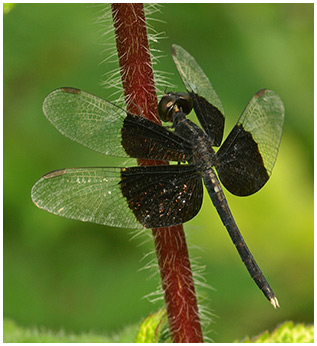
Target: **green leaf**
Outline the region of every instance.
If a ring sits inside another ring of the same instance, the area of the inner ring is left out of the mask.
[[[314,342],[314,325],[295,324],[291,321],[287,321],[278,327],[271,333],[266,331],[257,336],[253,338],[248,338],[242,341],[249,343],[310,343]]]
[[[167,309],[163,308],[156,312],[150,315],[144,319],[139,329],[135,339],[135,343],[155,343],[162,342],[163,337],[162,333],[167,326],[167,317],[166,310]],[[165,342],[168,340],[164,340]]]

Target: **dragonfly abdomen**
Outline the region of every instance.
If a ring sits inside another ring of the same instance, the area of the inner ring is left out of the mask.
[[[230,210],[219,181],[213,169],[211,168],[205,172],[203,176],[204,182],[212,201],[235,246],[251,277],[266,297],[276,309],[279,305],[274,293],[255,260],[241,234]]]

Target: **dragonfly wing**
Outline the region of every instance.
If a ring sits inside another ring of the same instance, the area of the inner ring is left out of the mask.
[[[67,87],[54,90],[45,98],[43,105],[43,111],[48,120],[57,128],[57,130],[67,137],[91,149],[108,155],[112,155],[122,157],[128,157],[128,156],[121,144],[121,128],[126,115],[125,111],[102,99],[82,90]]]
[[[143,227],[136,219],[133,213],[129,208],[127,202],[122,198],[122,194],[119,183],[121,179],[121,172],[120,168],[75,168],[54,171],[45,175],[36,182],[32,189],[31,196],[34,203],[40,208],[57,215],[72,219],[91,222],[101,224],[117,227],[133,228],[137,229]]]
[[[210,81],[196,61],[188,52],[178,45],[172,45],[172,56],[177,69],[187,91],[193,100],[195,113],[205,131],[211,139],[214,146],[220,146],[223,135],[225,116],[224,118],[224,108]]]
[[[259,190],[267,181],[271,174],[277,157],[283,130],[284,118],[284,106],[279,96],[272,90],[263,89],[256,93],[247,106],[240,117],[237,123],[217,153],[217,162],[216,167],[221,181],[228,190],[235,195],[244,196],[252,194]]]
[[[40,178],[33,187],[31,194],[33,202],[40,208],[57,215],[73,219],[107,225],[115,227],[134,228],[147,228],[164,227],[179,224],[187,221],[196,215],[201,207],[203,190],[201,179],[197,173],[194,166],[188,165],[170,165],[168,166],[154,166],[123,168],[79,168],[58,170],[47,174]]]
[[[138,220],[147,228],[156,228],[177,225],[185,222],[191,219],[197,214],[201,207],[203,195],[202,179],[194,165],[162,165],[160,166],[146,166],[126,168],[122,170],[122,176],[121,187],[123,194],[127,200],[130,208],[134,213]]]
[[[103,99],[82,90],[67,87],[58,89],[50,93],[43,102],[43,110],[45,115],[52,124],[65,136],[93,150],[109,155],[121,157],[129,157],[162,160],[171,160],[183,162],[188,160],[192,154],[191,144],[163,127],[145,118],[129,114],[119,107]]]

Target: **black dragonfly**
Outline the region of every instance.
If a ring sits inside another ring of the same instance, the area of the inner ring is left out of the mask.
[[[110,167],[75,168],[56,170],[45,175],[36,182],[32,189],[32,200],[39,207],[52,213],[69,218],[117,227],[132,228],[158,228],[181,224],[193,218],[201,208],[203,196],[203,182],[218,213],[252,278],[275,308],[279,306],[274,293],[251,254],[235,222],[218,179],[213,168],[215,167],[221,182],[232,193],[239,196],[251,195],[263,187],[269,178],[276,160],[282,135],[284,119],[284,107],[280,98],[274,91],[263,89],[256,93],[242,113],[237,123],[217,152],[212,147],[219,147],[222,141],[224,126],[224,110],[222,104],[208,79],[193,57],[180,46],[172,45],[172,58],[188,93],[169,93],[162,98],[158,106],[160,119],[173,122],[172,129],[164,127],[145,118],[127,112],[110,102],[81,90],[67,87],[58,89],[50,93],[43,102],[43,111],[49,121],[65,136],[91,149],[105,154],[126,158],[141,158],[155,160],[174,161],[178,163],[173,165],[142,166],[122,168]],[[193,107],[203,130],[185,117]]]

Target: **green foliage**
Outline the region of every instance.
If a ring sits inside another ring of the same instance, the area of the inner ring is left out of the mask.
[[[167,341],[163,339],[162,333],[167,327],[167,320],[166,309],[164,308],[157,312],[152,314],[145,318],[139,328],[135,341],[137,343],[154,343]]]
[[[110,336],[96,334],[92,332],[78,334],[66,332],[65,331],[53,332],[45,328],[29,328],[21,327],[11,320],[7,319],[4,319],[3,328],[4,342],[7,343],[115,343],[132,343],[134,338],[137,327],[136,325],[127,327],[118,334]]]
[[[3,328],[4,342],[7,343],[133,343],[156,343],[167,342],[171,341],[162,335],[163,330],[167,327],[166,309],[162,309],[157,312],[148,316],[141,324],[138,329],[136,324],[130,326],[113,336],[99,335],[93,332],[77,334],[63,331],[53,332],[45,328],[25,328],[8,319],[4,319]],[[314,332],[313,325],[295,324],[289,321],[279,326],[271,333],[266,331],[255,337],[245,339],[241,342],[248,343],[310,343],[314,342]],[[137,328],[137,336],[135,336]]]
[[[4,3],[3,6],[3,13],[6,14],[10,12],[14,7],[16,4],[14,3]]]
[[[266,331],[255,337],[244,340],[244,342],[251,343],[314,343],[314,326],[312,325],[299,324],[295,324],[291,321],[287,321],[278,327],[271,333]]]

